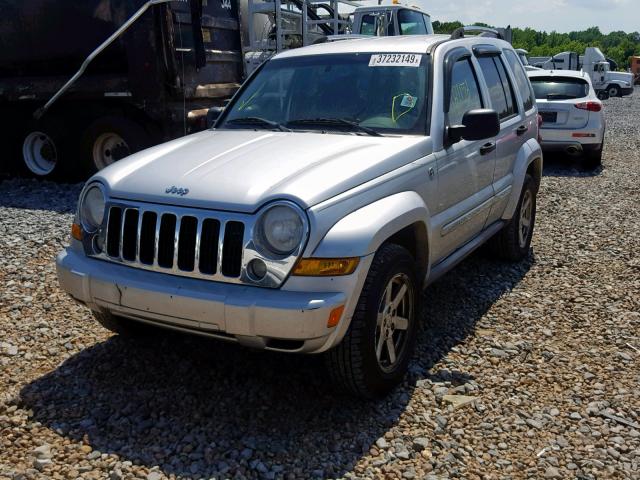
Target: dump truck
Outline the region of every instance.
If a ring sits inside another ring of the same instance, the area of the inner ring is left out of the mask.
[[[136,151],[204,129],[221,111],[247,75],[270,56],[283,50],[325,41],[330,37],[353,34],[354,19],[371,18],[370,10],[358,14],[358,5],[348,0],[174,0],[0,0],[0,45],[0,124],[8,151],[0,170],[18,169],[33,175],[82,178]],[[392,5],[376,7],[376,14],[392,19],[396,31],[361,32],[373,35],[390,35],[432,32],[430,17],[416,8]],[[351,12],[338,11],[347,4]]]
[[[243,74],[237,3],[201,0],[165,2],[136,0],[89,0],[81,2],[69,0],[0,0],[0,7],[4,14],[0,24],[0,121],[2,130],[9,139],[13,154],[27,171],[42,176],[63,172],[75,176],[86,175],[138,150],[203,128],[209,107],[222,106],[241,84]],[[43,113],[42,108],[72,76],[95,49],[142,9],[139,17],[92,60],[81,76]],[[33,117],[40,110],[40,118]]]

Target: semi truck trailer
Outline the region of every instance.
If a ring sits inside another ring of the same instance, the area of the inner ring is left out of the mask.
[[[223,105],[239,86],[242,79],[242,58],[237,2],[205,0],[177,1],[151,4],[131,26],[95,57],[86,70],[68,90],[38,118],[33,115],[60,90],[93,51],[146,4],[143,0],[0,0],[0,44],[0,126],[6,138],[14,166],[41,176],[64,173],[76,176],[84,176],[138,150],[203,128],[209,108]]]

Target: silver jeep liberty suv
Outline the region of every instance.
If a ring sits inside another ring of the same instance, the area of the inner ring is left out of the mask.
[[[323,353],[334,381],[354,394],[369,398],[386,393],[402,379],[413,351],[417,331],[420,291],[488,240],[502,258],[517,261],[528,255],[536,214],[536,198],[542,171],[542,155],[538,141],[537,111],[530,83],[514,49],[497,36],[466,36],[460,30],[453,35],[400,36],[330,42],[280,53],[262,65],[244,84],[212,128],[132,155],[92,176],[82,191],[70,246],[56,258],[60,283],[75,299],[89,307],[102,325],[118,334],[140,334],[151,325],[233,341],[256,348],[299,353]]]

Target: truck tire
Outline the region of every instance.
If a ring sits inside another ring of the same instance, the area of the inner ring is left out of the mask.
[[[137,338],[155,336],[162,330],[159,328],[155,328],[144,323],[114,315],[109,312],[99,312],[93,311],[94,318],[105,328],[110,331],[121,336]]]
[[[490,246],[495,256],[504,260],[514,262],[520,261],[528,255],[535,225],[536,211],[536,187],[533,179],[528,173],[525,177],[521,194],[516,210],[513,217],[506,226],[490,240]]]
[[[106,116],[98,119],[91,124],[83,134],[81,142],[81,159],[85,166],[85,173],[89,175],[149,146],[151,142],[150,135],[142,126],[135,122],[126,118],[114,116]]]
[[[26,174],[41,177],[51,178],[57,176],[64,170],[65,163],[69,161],[68,137],[61,128],[62,122],[54,118],[43,124],[31,125],[22,131],[19,145],[23,168]]]
[[[414,349],[418,324],[418,288],[415,261],[406,248],[393,244],[385,244],[377,252],[372,263],[347,333],[340,344],[325,354],[326,364],[333,381],[338,387],[358,397],[369,399],[382,396],[401,382],[405,374]]]
[[[620,88],[616,85],[609,85],[607,89],[608,92],[610,97],[619,97],[621,96],[621,92]]]

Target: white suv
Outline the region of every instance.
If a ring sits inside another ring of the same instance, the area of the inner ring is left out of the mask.
[[[516,262],[529,254],[536,213],[536,198],[542,170],[542,153],[537,140],[537,112],[531,87],[516,53],[506,41],[487,37],[466,37],[462,30],[451,36],[403,36],[341,41],[287,51],[266,62],[244,83],[214,128],[140,152],[95,174],[82,190],[70,246],[56,258],[61,286],[90,309],[105,327],[122,334],[138,334],[143,326],[157,326],[233,341],[255,348],[300,353],[323,353],[335,381],[353,393],[369,398],[386,392],[402,379],[413,351],[418,325],[421,291],[489,239],[501,257]]]
[[[534,90],[539,111],[542,121],[540,132],[543,151],[561,151],[573,156],[582,155],[590,168],[601,165],[605,131],[605,121],[603,113],[603,106],[594,89],[589,76],[585,72],[539,70],[527,72]]]

